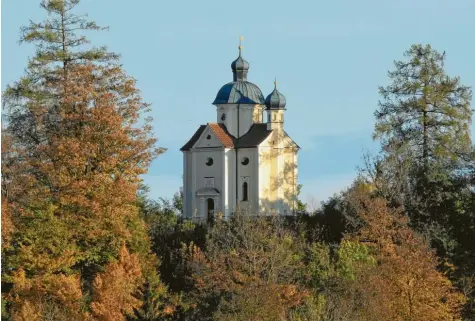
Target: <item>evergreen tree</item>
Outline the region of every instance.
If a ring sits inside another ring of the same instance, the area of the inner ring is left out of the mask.
[[[2,140],[9,143],[9,151],[2,156],[5,163],[4,173],[8,179],[2,181],[3,209],[12,225],[11,231],[1,236],[9,242],[3,250],[3,282],[10,287],[5,299],[12,318],[16,320],[44,320],[48,314],[52,320],[79,320],[93,317],[103,320],[120,320],[141,306],[140,290],[145,280],[156,277],[157,260],[150,254],[150,245],[145,226],[139,215],[136,196],[141,181],[139,175],[144,174],[153,158],[160,153],[151,134],[150,120],[142,117],[149,107],[142,99],[133,79],[123,72],[115,54],[108,52],[106,48],[87,47],[88,40],[78,32],[105,29],[73,13],[79,0],[45,0],[40,5],[49,15],[44,22],[32,22],[22,30],[21,41],[36,44],[37,52],[29,61],[25,76],[7,88],[4,94],[7,127],[2,134]]]
[[[469,245],[475,234],[473,203],[475,196],[473,188],[473,167],[475,163],[472,143],[470,139],[471,109],[471,89],[463,85],[458,77],[451,77],[446,73],[444,65],[446,54],[437,52],[428,45],[413,45],[405,54],[407,60],[395,62],[395,70],[388,72],[392,83],[388,86],[379,88],[382,99],[379,104],[379,109],[375,112],[376,122],[374,138],[381,139],[382,155],[367,167],[372,182],[377,188],[378,193],[386,198],[392,206],[403,206],[412,227],[427,235],[444,263],[440,265],[460,288],[468,288],[465,281],[471,278],[473,273],[467,268],[475,262],[473,246]],[[466,312],[468,317],[473,317],[473,313]],[[472,281],[469,288],[474,289]],[[473,293],[472,289],[465,293]],[[472,299],[468,299],[468,306]]]
[[[470,129],[472,111],[470,107],[471,99],[471,88],[461,85],[459,77],[451,77],[446,74],[444,67],[445,53],[441,54],[429,46],[413,45],[405,54],[407,61],[395,61],[395,70],[388,73],[392,82],[389,86],[380,88],[380,93],[383,99],[379,103],[379,109],[375,112],[376,122],[374,137],[380,139],[384,156],[384,163],[379,163],[380,169],[395,173],[395,180],[404,180],[402,184],[393,182],[393,186],[400,188],[401,199],[413,214],[414,223],[428,224],[429,218],[436,218],[438,210],[449,196],[450,189],[461,169],[465,168],[469,162],[472,147],[470,137]]]

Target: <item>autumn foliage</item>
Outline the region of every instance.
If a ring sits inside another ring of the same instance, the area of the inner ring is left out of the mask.
[[[43,5],[53,18],[45,23],[34,23],[24,30],[23,40],[40,43],[38,54],[31,60],[26,76],[6,89],[4,100],[8,125],[2,133],[2,140],[8,148],[3,154],[2,216],[5,226],[2,230],[3,248],[3,283],[10,289],[4,297],[10,316],[13,320],[84,320],[92,318],[100,320],[125,320],[125,316],[141,305],[140,290],[146,279],[157,273],[147,264],[157,262],[151,256],[145,225],[139,216],[136,195],[141,182],[140,175],[145,173],[151,161],[161,151],[155,147],[148,119],[143,117],[148,108],[135,87],[135,80],[125,74],[114,60],[115,56],[102,49],[74,51],[72,47],[85,41],[68,31],[68,38],[60,37],[61,33],[75,26],[79,29],[99,29],[96,25],[70,13],[78,1],[44,1]],[[63,39],[65,46],[57,46],[57,39]],[[69,22],[67,26],[61,23],[62,19]]]
[[[372,197],[365,185],[357,185],[349,197],[359,217],[364,221],[365,225],[358,233],[348,236],[349,240],[358,242],[368,247],[377,264],[373,267],[359,274],[360,281],[356,281],[355,290],[361,293],[364,299],[361,311],[366,311],[365,320],[381,320],[384,316],[391,320],[457,320],[464,300],[463,296],[456,290],[447,277],[437,270],[439,262],[434,251],[425,240],[408,227],[408,221],[400,209],[388,207],[384,199]]]
[[[107,265],[104,272],[98,274],[95,279],[93,285],[93,301],[91,305],[92,314],[96,320],[108,321],[121,320],[125,320],[125,315],[131,315],[134,308],[139,308],[142,302],[133,295],[136,294],[136,287],[142,276],[138,255],[130,254],[125,246],[120,248],[119,260],[116,262],[112,262]]]
[[[252,217],[244,213],[238,213],[228,222],[218,221],[210,232],[204,252],[193,244],[184,248],[193,279],[195,289],[200,301],[198,309],[211,310],[215,320],[286,320],[292,308],[299,305],[308,294],[306,290],[298,281],[298,277],[303,269],[303,263],[298,253],[301,244],[290,230],[285,229],[279,222],[277,218]]]
[[[396,63],[397,70],[389,75],[395,83],[381,90],[384,100],[377,115],[376,137],[383,138],[383,158],[377,161],[372,175],[358,178],[352,187],[331,199],[312,215],[303,214],[285,218],[238,211],[225,220],[221,214],[208,224],[198,224],[175,215],[183,208],[182,192],[176,194],[172,203],[151,201],[143,193],[141,177],[163,149],[157,148],[147,113],[150,107],[142,98],[134,80],[120,66],[117,55],[102,47],[92,47],[80,31],[96,31],[104,29],[75,12],[79,0],[43,0],[40,5],[49,14],[44,22],[32,22],[21,30],[21,41],[36,45],[37,52],[29,61],[25,76],[5,89],[2,135],[2,320],[25,321],[55,320],[146,321],[381,321],[454,321],[473,316],[475,281],[473,253],[475,199],[473,189],[475,167],[467,129],[471,114],[469,108],[471,92],[455,78],[446,77],[443,67],[444,56],[434,52],[430,47],[413,46],[408,53],[412,64]],[[421,152],[411,147],[413,142],[425,146]],[[409,95],[425,94],[427,99],[412,99]],[[447,142],[448,151],[441,151],[440,142]],[[421,93],[420,80],[427,81]]]

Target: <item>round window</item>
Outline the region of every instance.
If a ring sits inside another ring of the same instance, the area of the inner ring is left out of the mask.
[[[211,139],[211,135],[207,135],[206,139],[209,140]]]
[[[208,157],[206,161],[206,165],[209,166],[213,165],[213,159],[209,157]]]
[[[248,165],[249,163],[249,158],[247,157],[243,157],[241,161],[242,165]]]

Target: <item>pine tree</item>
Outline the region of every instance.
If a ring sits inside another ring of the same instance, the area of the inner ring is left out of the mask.
[[[412,227],[428,236],[431,243],[444,263],[440,267],[444,269],[455,283],[462,288],[466,287],[466,280],[471,278],[473,273],[467,268],[474,261],[473,248],[471,241],[475,233],[473,207],[474,194],[473,185],[474,151],[470,137],[470,127],[472,114],[471,105],[472,92],[470,87],[464,86],[458,77],[450,77],[445,70],[445,53],[439,53],[428,45],[413,45],[405,54],[407,60],[395,62],[395,70],[388,72],[392,82],[389,86],[380,88],[382,99],[375,114],[377,121],[373,137],[381,139],[382,155],[370,170],[372,180],[378,188],[379,193],[389,200],[391,204],[403,206]],[[454,263],[456,269],[445,269]],[[468,312],[467,317],[473,317],[473,312]],[[466,293],[474,293],[470,289]]]
[[[451,77],[446,74],[444,67],[445,55],[433,50],[430,46],[413,45],[405,54],[407,61],[395,61],[395,70],[388,73],[392,83],[386,87],[380,87],[380,93],[383,99],[379,103],[379,109],[375,112],[376,122],[374,137],[380,139],[383,151],[395,169],[402,163],[410,163],[404,194],[408,199],[413,195],[420,197],[415,201],[426,206],[419,211],[427,211],[430,204],[440,204],[442,197],[440,187],[448,184],[456,168],[467,162],[471,147],[470,134],[469,130],[472,112],[470,108],[471,96],[471,88],[461,85],[459,77]]]
[[[405,206],[411,209],[415,223],[427,224],[429,219],[437,219],[439,209],[450,195],[450,187],[457,183],[457,177],[469,163],[472,147],[470,137],[470,129],[472,111],[470,107],[471,99],[471,89],[461,84],[459,77],[449,77],[445,70],[445,52],[441,54],[427,45],[413,45],[405,54],[408,60],[395,62],[395,70],[388,73],[392,83],[385,87],[379,87],[382,99],[379,103],[379,109],[375,112],[376,122],[374,137],[380,139],[384,157],[383,162],[378,163],[379,168],[384,170],[385,177],[393,177],[391,186],[398,188]]]
[[[377,121],[375,131],[375,138],[382,138],[383,149],[387,152],[403,151],[411,155],[427,176],[433,164],[442,160],[457,160],[469,154],[471,147],[470,134],[469,130],[472,112],[470,108],[471,96],[470,88],[461,84],[458,77],[449,77],[444,70],[445,51],[442,55],[429,46],[413,45],[405,54],[409,61],[395,61],[395,70],[388,73],[393,83],[386,87],[380,87],[380,93],[383,98],[375,114]]]
[[[145,173],[150,163],[160,152],[151,133],[150,119],[143,117],[150,107],[142,99],[133,79],[125,74],[118,63],[117,56],[104,48],[88,47],[86,38],[77,32],[104,29],[73,12],[79,0],[50,0],[40,3],[49,15],[45,22],[33,23],[22,29],[21,41],[36,44],[37,52],[30,60],[24,77],[6,89],[4,99],[7,127],[2,134],[2,140],[11,142],[9,151],[4,157],[8,179],[2,181],[3,200],[12,223],[12,232],[2,236],[10,241],[4,251],[2,283],[8,282],[11,288],[6,298],[13,320],[42,320],[52,311],[57,314],[56,319],[78,320],[101,314],[105,301],[114,299],[100,295],[98,282],[112,272],[117,278],[117,284],[128,283],[122,300],[127,303],[120,311],[113,310],[115,320],[140,306],[140,300],[127,299],[127,295],[138,295],[144,280],[155,276],[156,260],[150,254],[150,246],[145,226],[139,216],[136,195],[141,182],[140,175]],[[125,269],[113,263],[124,258],[126,252],[130,257],[125,273],[115,273]],[[133,278],[127,271],[133,271]]]

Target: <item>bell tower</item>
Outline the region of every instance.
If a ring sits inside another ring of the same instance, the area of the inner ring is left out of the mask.
[[[274,84],[274,89],[272,93],[267,96],[265,103],[267,114],[267,130],[278,130],[283,128],[284,116],[286,101],[285,97],[277,90],[277,82],[275,79]]]

